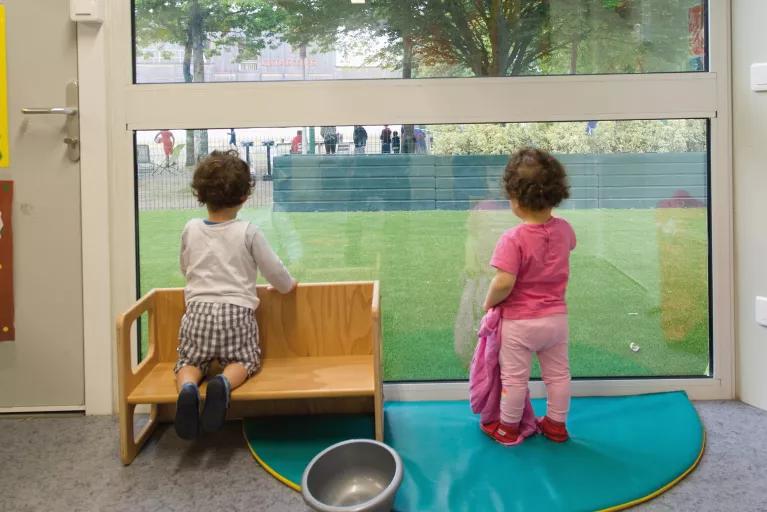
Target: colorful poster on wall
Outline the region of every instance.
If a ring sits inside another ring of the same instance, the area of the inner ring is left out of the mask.
[[[0,181],[0,341],[10,341],[15,339],[14,318],[13,265],[12,209],[13,187],[13,181]]]
[[[9,148],[7,86],[6,40],[6,24],[5,5],[0,2],[0,167],[8,167],[9,163]]]

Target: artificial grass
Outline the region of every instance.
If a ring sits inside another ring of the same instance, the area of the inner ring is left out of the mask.
[[[335,212],[331,213],[275,213],[268,209],[243,209],[239,217],[256,222],[292,273],[301,281],[359,280],[381,279],[386,380],[441,380],[466,378],[482,302],[492,271],[487,264],[499,234],[518,222],[510,211]],[[558,213],[572,223],[578,236],[578,246],[571,258],[571,279],[568,293],[571,335],[571,366],[574,377],[702,376],[709,368],[707,211],[703,209],[650,209],[646,210],[569,210]],[[184,281],[178,269],[179,236],[187,219],[203,215],[201,210],[141,211],[139,218],[141,281],[142,292],[155,287],[183,286]],[[641,347],[637,353],[628,348],[632,341]]]

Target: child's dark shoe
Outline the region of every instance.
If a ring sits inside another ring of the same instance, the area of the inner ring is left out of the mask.
[[[229,403],[229,381],[222,375],[217,375],[208,382],[205,401],[201,417],[201,422],[203,431],[208,432],[215,432],[221,429],[224,423]]]
[[[197,437],[199,430],[199,394],[198,385],[191,383],[184,384],[178,395],[176,414],[174,424],[175,430],[179,437],[186,440],[192,440]]]
[[[565,423],[557,422],[550,419],[547,415],[538,421],[538,426],[542,434],[547,438],[552,441],[560,443],[569,440],[569,435]]]

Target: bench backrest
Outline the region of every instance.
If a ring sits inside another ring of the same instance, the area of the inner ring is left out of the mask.
[[[373,354],[377,326],[378,304],[378,282],[342,282],[340,283],[303,284],[293,293],[287,295],[259,286],[258,293],[260,301],[257,314],[263,358],[283,358],[287,357],[361,355]],[[185,309],[183,289],[158,289],[154,292],[153,311],[150,315],[150,336],[153,336],[160,361],[171,362],[177,359],[178,334],[181,318]]]

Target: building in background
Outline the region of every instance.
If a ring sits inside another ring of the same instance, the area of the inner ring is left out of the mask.
[[[400,70],[389,70],[375,66],[345,65],[337,51],[323,52],[309,48],[304,59],[299,49],[284,43],[275,48],[268,48],[262,51],[258,59],[238,61],[236,49],[228,49],[206,60],[205,65],[205,82],[309,80],[398,78],[402,75]],[[149,47],[137,49],[136,64],[136,75],[141,83],[184,82],[182,67],[184,55],[183,47],[171,44],[159,44]]]

